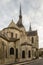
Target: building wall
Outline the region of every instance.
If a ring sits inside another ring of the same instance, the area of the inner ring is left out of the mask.
[[[13,33],[13,38],[20,39],[14,42],[13,41],[11,42],[7,41],[7,40],[0,37],[0,47],[1,53],[0,54],[1,56],[0,57],[2,61],[3,64],[3,60],[5,63],[11,63],[17,61],[17,62],[20,61],[21,62],[22,61],[31,60],[34,56],[35,58],[35,52],[37,52],[38,53],[36,49],[38,49],[38,36],[36,35],[37,36],[27,36],[25,30],[24,32],[24,28],[22,31],[20,31],[16,29],[12,29],[8,28],[10,29],[4,29],[0,32],[8,38],[11,38],[11,33]],[[10,53],[10,49],[13,48],[14,50],[14,54],[12,56]],[[25,52],[25,58],[22,58],[22,53],[23,49]],[[16,58],[16,49],[18,49],[18,58]],[[25,45],[21,46],[21,44],[25,43],[23,42],[27,42],[28,44],[29,45]],[[34,40],[32,44],[32,37],[33,37]],[[28,57],[29,55],[29,51],[30,53],[30,57]],[[2,44],[3,42],[4,46]],[[36,54],[37,56],[39,55],[37,54]],[[17,33],[17,37],[16,35]],[[2,59],[2,57],[3,57],[3,58]]]
[[[11,38],[11,33],[13,33],[13,38],[16,38],[16,34],[17,34],[17,38],[21,38],[20,37],[21,32],[15,29],[9,29],[11,28],[2,30],[2,34],[4,34],[8,37]]]

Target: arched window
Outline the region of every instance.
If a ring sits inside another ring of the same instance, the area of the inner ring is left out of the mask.
[[[14,55],[14,48],[10,48],[10,55]]]
[[[29,49],[28,54],[29,59],[31,57],[31,53]]]
[[[25,58],[25,51],[23,49],[22,54],[22,58]]]
[[[34,43],[34,38],[32,36],[32,43]]]

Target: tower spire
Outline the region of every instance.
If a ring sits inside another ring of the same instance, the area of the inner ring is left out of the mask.
[[[22,18],[22,14],[21,7],[21,2],[20,5],[20,12],[19,17]]]
[[[21,8],[21,4],[20,2],[20,6],[19,15],[19,19],[17,23],[17,26],[20,27],[24,27],[22,23],[22,13]]]
[[[32,31],[31,25],[31,21],[30,24],[29,31]]]

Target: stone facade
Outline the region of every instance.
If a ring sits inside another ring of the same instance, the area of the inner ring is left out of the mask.
[[[24,27],[22,23],[22,18],[21,9],[21,5],[20,8],[20,12],[19,19],[16,25],[13,20],[11,22],[8,27],[7,27],[0,31],[0,59],[1,63],[11,63],[24,61],[31,60],[34,58],[38,58],[38,47],[39,49],[38,44],[38,36],[37,31],[32,31],[31,28],[31,24],[30,26],[30,30],[27,32]]]

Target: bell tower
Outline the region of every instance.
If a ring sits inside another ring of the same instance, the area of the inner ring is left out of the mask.
[[[24,27],[22,23],[22,15],[21,4],[20,5],[19,15],[19,19],[17,23],[17,26],[21,28],[22,27]]]

